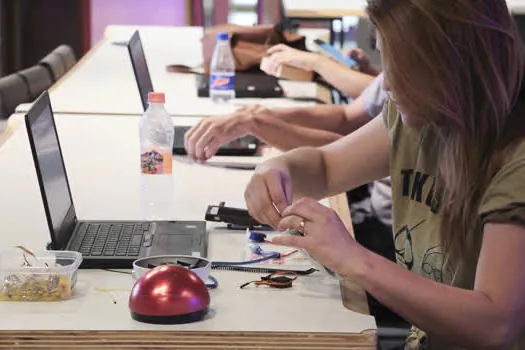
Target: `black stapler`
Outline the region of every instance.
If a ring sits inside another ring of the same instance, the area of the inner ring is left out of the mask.
[[[222,202],[218,205],[212,205],[208,206],[205,216],[206,221],[222,222],[227,223],[229,229],[237,229],[241,230],[250,229],[271,229],[269,225],[262,224],[257,221],[249,214],[248,210],[230,207],[225,206],[225,202]]]

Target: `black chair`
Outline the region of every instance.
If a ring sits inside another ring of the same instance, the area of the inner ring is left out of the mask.
[[[376,37],[375,28],[371,21],[368,18],[360,17],[356,28],[355,39],[356,43],[359,48],[363,49],[368,56],[371,62],[380,68],[381,66],[381,59],[379,51],[377,49],[377,44]]]
[[[38,63],[43,66],[48,70],[52,77],[54,82],[58,81],[66,72],[66,68],[60,55],[54,52],[52,52],[45,57]]]
[[[43,65],[37,65],[24,70],[17,73],[24,79],[27,86],[29,93],[30,99],[33,100],[37,98],[43,91],[51,87],[53,83],[52,77],[49,72]]]
[[[62,45],[58,47],[52,52],[58,54],[61,58],[66,71],[66,72],[70,69],[76,64],[77,60],[77,59],[73,50],[70,46],[66,45]]]
[[[17,74],[12,74],[7,76],[0,78],[0,115],[2,118],[6,118],[13,114],[16,108],[19,104],[29,102],[31,99],[29,93],[28,87],[25,82],[21,75]]]

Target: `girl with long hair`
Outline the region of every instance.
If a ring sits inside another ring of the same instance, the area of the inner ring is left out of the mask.
[[[389,90],[390,98],[383,111],[383,115],[347,137],[322,148],[301,148],[270,160],[258,167],[245,192],[249,212],[257,219],[281,231],[295,227],[304,233],[304,237],[282,236],[275,239],[275,243],[303,248],[320,262],[342,276],[359,282],[370,294],[414,325],[406,346],[410,349],[525,349],[525,89],[523,85],[525,61],[522,41],[504,0],[368,0],[369,17],[377,27],[385,74],[385,89]],[[394,231],[397,265],[365,249],[353,240],[334,211],[319,204],[319,200],[389,175],[392,181]]]

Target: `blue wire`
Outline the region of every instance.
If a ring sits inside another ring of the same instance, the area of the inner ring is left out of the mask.
[[[254,260],[239,262],[212,262],[212,267],[215,266],[235,266],[242,265],[253,264],[261,262],[275,258],[277,258],[281,255],[278,253],[274,253],[274,254],[258,259]]]
[[[254,260],[239,262],[212,262],[212,267],[217,266],[235,266],[242,265],[253,264],[280,257],[280,253],[276,252],[271,252],[271,255],[258,259]],[[218,287],[218,283],[217,279],[210,275],[207,278],[213,282],[205,285],[209,289],[215,289]]]
[[[273,255],[277,254],[277,255],[281,254],[279,252],[271,251],[265,251],[257,244],[253,244],[249,246],[251,247],[250,248],[254,254],[261,255]]]
[[[216,278],[210,275],[209,274],[208,279],[212,281],[212,283],[206,284],[206,287],[209,289],[216,289],[218,286],[218,282]]]

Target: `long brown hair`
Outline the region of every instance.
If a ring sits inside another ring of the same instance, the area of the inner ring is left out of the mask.
[[[477,224],[477,212],[483,195],[502,162],[502,156],[512,141],[508,136],[510,120],[522,117],[512,112],[519,98],[524,67],[524,53],[521,39],[504,0],[368,0],[368,14],[379,30],[383,62],[387,79],[396,101],[407,116],[423,121],[440,138],[440,149],[437,150],[440,188],[441,241],[445,254],[454,260],[474,252],[466,244],[470,235],[481,228]]]

